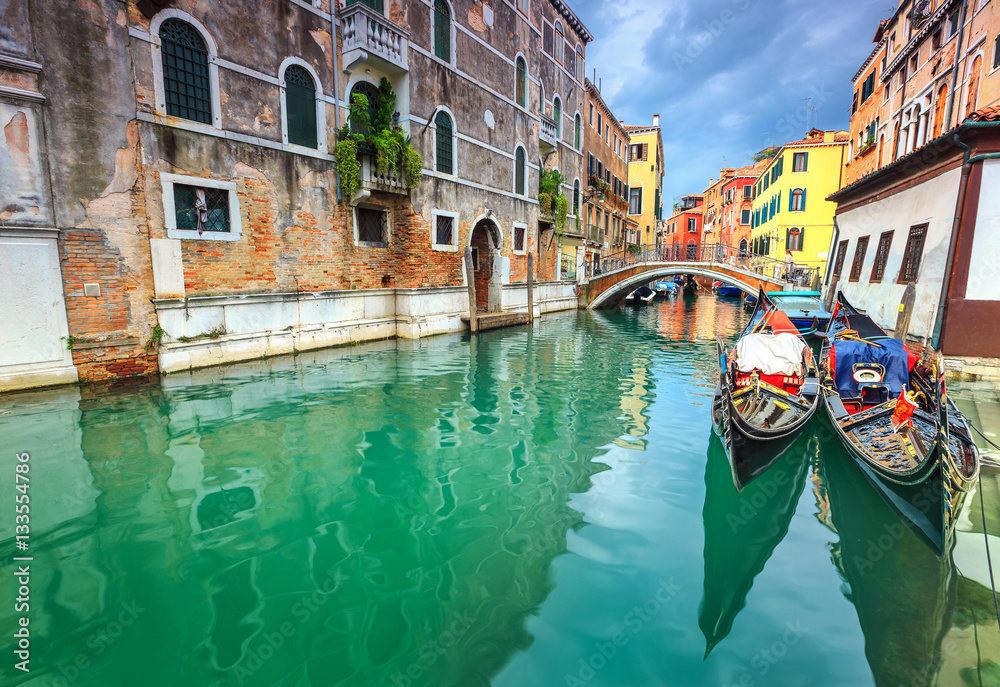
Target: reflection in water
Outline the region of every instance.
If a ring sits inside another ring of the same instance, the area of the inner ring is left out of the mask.
[[[586,685],[726,685],[753,682],[775,686],[884,683],[913,663],[906,652],[925,652],[940,675],[967,677],[979,664],[972,635],[977,631],[984,657],[1000,655],[989,621],[976,551],[958,567],[913,576],[896,586],[904,571],[879,568],[877,583],[845,573],[857,611],[839,593],[828,550],[830,530],[816,524],[808,499],[795,506],[814,449],[808,436],[783,464],[788,483],[757,486],[768,502],[756,505],[752,489],[737,496],[718,442],[709,444],[715,334],[733,339],[746,319],[738,304],[703,295],[634,310],[549,316],[533,327],[413,342],[393,341],[192,373],[114,393],[85,388],[5,397],[0,417],[0,445],[32,454],[32,672],[28,676],[0,662],[0,684],[99,686],[217,685],[239,687],[560,685],[587,674]],[[893,522],[864,484],[833,489],[819,472],[816,487],[829,501],[827,522],[865,542]],[[763,676],[752,660],[797,618],[810,632]],[[6,604],[0,614],[0,652],[10,657],[17,614]],[[681,590],[647,619],[643,611],[666,582]],[[0,517],[0,555],[13,555],[12,519]],[[909,637],[880,620],[859,599],[917,633]],[[15,597],[14,577],[0,573],[0,598]],[[903,569],[927,567],[907,544]],[[12,484],[0,478],[0,504],[13,502]],[[836,560],[846,571],[853,544],[844,541]],[[912,593],[931,600],[938,613],[909,599]],[[745,498],[755,508],[751,517],[742,516]],[[862,513],[843,510],[856,497]],[[615,631],[625,632],[625,646],[614,644]],[[734,529],[732,513],[746,520]]]
[[[785,454],[779,458],[767,473],[738,492],[734,486],[732,472],[721,441],[713,432],[709,445],[705,476],[706,492],[703,512],[705,533],[704,564],[704,593],[699,611],[699,624],[706,640],[705,656],[729,633],[736,616],[744,606],[755,577],[761,572],[777,546],[786,535],[799,498],[803,491],[809,466],[807,456],[814,451],[815,437],[801,435]]]

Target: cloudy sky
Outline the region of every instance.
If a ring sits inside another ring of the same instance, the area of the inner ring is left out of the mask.
[[[722,166],[736,167],[750,164],[752,155],[767,146],[799,138],[810,128],[847,129],[852,95],[851,78],[869,54],[879,19],[890,17],[897,3],[893,0],[695,0],[567,0],[595,38],[587,53],[587,76],[593,78],[594,68],[602,82],[602,95],[619,118],[630,124],[651,123],[653,114],[660,114],[666,162],[664,196],[666,206],[687,193],[703,191]]]

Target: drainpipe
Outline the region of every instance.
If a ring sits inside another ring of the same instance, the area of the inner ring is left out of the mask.
[[[950,129],[951,125],[953,110],[959,67],[959,63],[961,59],[961,52],[963,43],[964,29],[968,2],[963,2],[958,39],[955,56],[955,61],[953,69],[953,77],[949,96],[946,119],[945,130]]]
[[[335,12],[337,3],[331,2],[330,18],[332,30],[332,47],[333,75],[332,81],[334,100],[334,109],[335,131],[340,129],[339,81],[339,74],[337,50],[337,36],[338,22]],[[343,194],[340,181],[339,170],[335,170],[337,197],[338,204],[343,201]]]

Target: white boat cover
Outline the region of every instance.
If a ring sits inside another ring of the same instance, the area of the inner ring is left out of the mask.
[[[754,333],[741,338],[737,344],[737,367],[742,372],[749,373],[756,369],[767,375],[802,375],[802,352],[806,345],[800,337],[790,333],[769,334],[765,333]]]

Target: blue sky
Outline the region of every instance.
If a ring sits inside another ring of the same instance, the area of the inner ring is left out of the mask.
[[[872,40],[879,20],[891,16],[897,4],[892,0],[719,0],[567,0],[594,36],[587,53],[587,76],[592,78],[595,67],[602,84],[602,95],[617,116],[628,124],[651,124],[653,114],[659,114],[665,154],[664,197],[666,208],[684,194],[703,191],[723,166],[737,167],[752,163],[751,155],[769,145],[800,138],[810,128],[847,129],[852,95],[851,79],[873,48]]]

